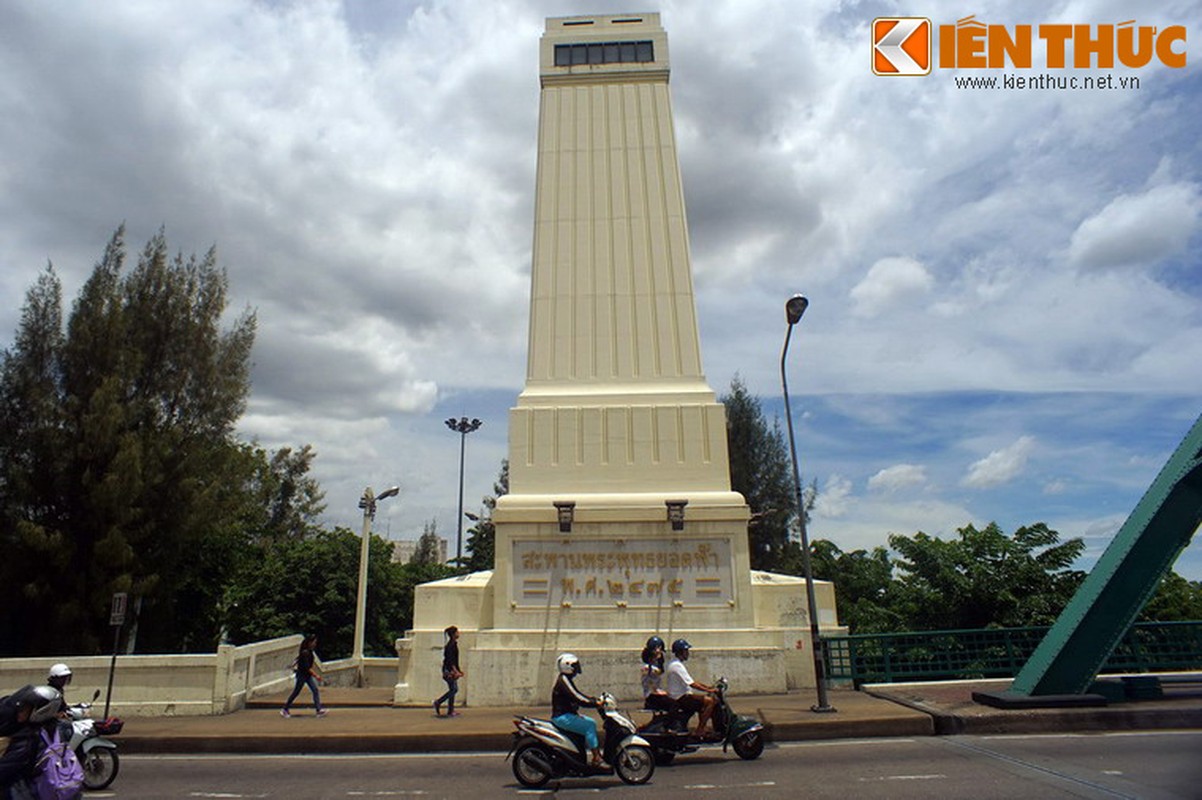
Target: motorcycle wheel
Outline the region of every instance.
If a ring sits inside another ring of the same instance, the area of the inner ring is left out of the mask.
[[[675,752],[663,750],[655,750],[655,761],[658,766],[667,766],[673,763],[676,756]]]
[[[81,763],[83,771],[83,786],[90,790],[100,790],[108,787],[116,779],[119,769],[119,759],[116,750],[103,747],[95,747],[83,756]]]
[[[753,760],[757,758],[762,754],[764,747],[764,739],[762,731],[751,731],[741,735],[733,741],[733,748],[736,754],[741,758],[745,760]]]
[[[520,747],[513,756],[512,769],[515,778],[524,786],[530,788],[538,788],[546,784],[552,776],[551,758],[549,753],[538,744],[528,744]]]
[[[655,757],[650,748],[639,745],[632,745],[619,750],[615,759],[614,768],[617,775],[624,783],[638,785],[647,783],[653,775],[656,762]]]

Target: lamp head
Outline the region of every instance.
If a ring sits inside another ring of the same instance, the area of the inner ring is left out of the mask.
[[[376,496],[376,500],[380,500],[393,497],[399,494],[399,486],[393,486]]]
[[[788,324],[791,326],[799,322],[808,307],[809,301],[804,295],[798,294],[794,294],[786,303],[786,313]]]

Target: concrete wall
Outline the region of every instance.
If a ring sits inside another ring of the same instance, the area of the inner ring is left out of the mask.
[[[295,635],[242,646],[222,645],[215,654],[162,655],[121,655],[116,658],[110,713],[122,717],[153,716],[188,716],[224,714],[243,708],[248,700],[289,690],[294,682],[292,667],[302,637]],[[73,669],[72,683],[67,690],[68,702],[89,701],[97,688],[102,692],[96,713],[103,709],[111,662],[111,656],[72,656],[36,658],[0,659],[0,695],[8,694],[26,684],[44,684],[51,664],[65,662]],[[397,659],[388,658],[365,659],[364,670],[367,685],[394,686],[397,678]],[[358,676],[357,664],[351,659],[323,662],[323,671],[331,686],[353,686]]]

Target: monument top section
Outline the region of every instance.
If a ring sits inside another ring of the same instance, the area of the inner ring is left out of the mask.
[[[604,81],[620,73],[623,80],[647,80],[666,81],[668,76],[668,50],[666,33],[661,26],[658,12],[627,14],[578,16],[546,19],[546,30],[540,44],[540,75],[544,86],[559,81]]]

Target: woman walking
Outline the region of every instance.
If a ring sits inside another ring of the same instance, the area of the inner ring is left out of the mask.
[[[445,702],[448,708],[447,717],[459,716],[459,712],[454,711],[454,702],[457,691],[458,681],[464,674],[459,665],[459,651],[458,646],[459,632],[457,626],[452,625],[443,630],[446,641],[443,652],[442,677],[449,689],[433,703],[436,716],[442,716],[441,705]]]
[[[328,713],[321,705],[317,682],[324,682],[317,664],[317,658],[315,650],[318,638],[316,634],[309,633],[305,635],[300,645],[297,657],[293,664],[295,675],[295,685],[280,714],[286,718],[291,717],[290,707],[304,686],[308,686],[312,694],[317,717],[323,717]]]

